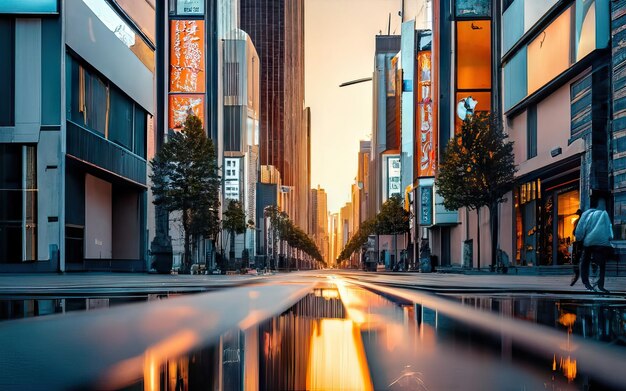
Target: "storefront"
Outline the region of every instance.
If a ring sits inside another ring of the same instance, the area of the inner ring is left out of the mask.
[[[545,172],[534,179],[523,181],[514,189],[515,221],[515,236],[516,250],[515,263],[519,266],[550,266],[571,264],[571,258],[574,224],[578,216],[576,212],[580,207],[580,169],[576,167],[570,168],[562,166],[549,172]]]

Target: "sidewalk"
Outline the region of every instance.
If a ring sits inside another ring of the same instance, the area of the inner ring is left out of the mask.
[[[370,272],[363,272],[359,273],[345,273],[345,275],[354,274],[353,278],[357,278],[371,282],[400,287],[413,288],[435,292],[448,293],[472,292],[481,293],[540,293],[563,295],[583,295],[599,296],[601,294],[587,291],[580,280],[571,288],[570,285],[572,274],[562,275],[518,275],[490,273],[463,274],[441,273],[410,273],[402,272],[396,273],[386,272],[382,273]],[[610,291],[610,296],[626,298],[626,277],[610,277],[605,277],[605,288]]]
[[[63,295],[108,294],[112,295],[126,293],[147,293],[176,292],[187,293],[202,292],[238,286],[261,281],[268,278],[263,276],[243,275],[226,276],[220,275],[178,275],[134,273],[97,273],[72,273],[60,274],[52,273],[30,274],[0,274],[0,295]]]

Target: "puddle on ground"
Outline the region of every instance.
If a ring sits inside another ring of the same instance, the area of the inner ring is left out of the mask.
[[[130,377],[122,368],[88,387],[131,390],[357,390],[545,390],[607,390],[616,384],[608,384],[596,374],[587,372],[580,362],[575,346],[571,341],[578,320],[588,313],[593,319],[583,321],[579,327],[596,329],[580,334],[601,341],[624,337],[623,314],[621,309],[621,326],[612,329],[612,338],[596,338],[608,327],[606,322],[619,323],[619,317],[601,317],[605,309],[539,302],[534,310],[528,310],[526,301],[492,301],[489,309],[516,316],[518,312],[531,320],[563,331],[550,354],[540,353],[520,344],[503,334],[485,332],[441,314],[437,309],[382,296],[354,286],[340,283],[316,289],[283,313],[243,330],[230,330],[211,345],[174,358],[167,346],[175,346],[175,341],[148,349],[143,357],[143,373]],[[619,384],[615,389],[624,389],[626,384]]]
[[[35,298],[31,297],[0,297],[0,321],[10,320],[65,313],[75,311],[87,311],[107,308],[119,305],[140,302],[145,302],[164,299],[180,295],[164,293],[162,294],[134,295],[129,295],[110,297],[102,297],[98,296],[86,297],[39,297]]]
[[[622,299],[613,299],[603,298],[602,300],[590,299],[564,298],[558,299],[541,295],[474,295],[453,295],[449,297],[473,308],[497,313],[503,316],[509,317],[543,325],[576,335],[602,342],[626,347],[626,301]]]

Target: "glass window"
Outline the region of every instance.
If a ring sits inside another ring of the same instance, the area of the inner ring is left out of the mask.
[[[557,263],[560,265],[571,263],[572,244],[574,240],[574,224],[578,218],[576,212],[580,205],[580,201],[579,190],[576,189],[562,193],[557,196],[558,224],[557,228],[558,234],[558,248]]]
[[[578,61],[596,49],[596,3],[592,0],[586,1],[577,1],[576,6],[576,10],[575,53],[575,59]]]
[[[36,260],[37,207],[36,176],[36,150],[34,146],[27,146],[19,144],[0,144],[0,263],[15,263],[25,261]],[[26,236],[23,234],[24,227]]]
[[[491,21],[483,21],[475,20],[469,21],[457,22],[457,89],[491,89]]]
[[[569,67],[571,63],[570,43],[571,19],[572,12],[570,7],[557,18],[528,45],[528,59],[527,63],[528,83],[528,94],[531,94],[549,82]]]
[[[489,112],[491,107],[491,92],[463,92],[457,92],[456,97],[455,119],[456,133],[460,131],[463,119],[459,115],[460,108],[459,105],[463,105],[466,111],[471,110],[471,106],[473,106],[473,113],[482,112]],[[465,105],[465,102],[472,102],[467,105]]]
[[[155,38],[156,30],[156,24],[155,5],[154,0],[114,0],[124,11],[127,15],[133,19],[133,20],[146,36],[154,43],[156,42]]]
[[[524,98],[527,96],[527,52],[526,47],[523,47],[505,64],[503,68],[504,80],[504,110],[506,111],[514,106]]]
[[[15,55],[14,19],[10,18],[0,17],[0,87],[0,103],[0,126],[10,126],[14,125],[14,68]]]
[[[512,4],[506,5],[506,2],[502,19],[502,25],[507,27],[502,29],[502,52],[503,54],[507,52],[517,43],[524,33],[524,0],[515,0]],[[508,3],[512,2],[509,0]]]
[[[491,0],[456,0],[456,17],[491,17]]]
[[[127,148],[132,151],[133,112],[133,102],[124,94],[115,88],[112,88],[110,98],[110,118],[108,139]]]
[[[114,33],[117,38],[132,51],[143,64],[152,72],[154,71],[154,51],[145,43],[140,35],[136,34],[134,29],[120,17],[110,5],[104,0],[82,0],[109,30]]]
[[[134,124],[134,153],[144,158],[146,157],[146,142],[147,126],[146,128],[147,120],[147,113],[139,107],[140,106],[135,105]]]
[[[79,73],[79,91],[78,102],[79,108],[82,108],[83,117],[86,121],[85,125],[89,128],[98,132],[106,136],[107,132],[107,119],[109,107],[108,88],[107,84],[95,74],[86,70],[84,67],[80,66]]]

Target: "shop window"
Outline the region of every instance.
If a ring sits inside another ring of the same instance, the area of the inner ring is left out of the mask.
[[[557,199],[557,223],[558,245],[557,263],[560,265],[571,263],[572,244],[574,240],[574,225],[579,216],[576,213],[580,206],[580,196],[578,188],[558,194]]]
[[[34,146],[29,146],[18,144],[0,144],[0,262],[13,263],[36,260],[37,256],[36,252],[37,244],[36,240],[37,228],[36,150]]]
[[[523,184],[516,189],[515,194],[516,224],[516,260],[519,265],[537,265],[538,259],[540,239],[540,223],[538,217],[539,213],[538,206],[540,201],[541,187],[541,182],[537,180],[529,182]]]
[[[572,13],[570,7],[557,18],[528,45],[527,52],[528,59],[527,63],[528,81],[528,94],[531,94],[549,82],[561,73],[569,68],[571,61],[570,43],[571,21]]]
[[[0,103],[0,126],[14,126],[14,70],[15,52],[14,19],[3,17],[0,20],[0,87]]]
[[[457,55],[457,89],[461,90],[482,89],[491,89],[491,21],[474,20],[468,21],[457,22],[457,43],[456,47]]]

